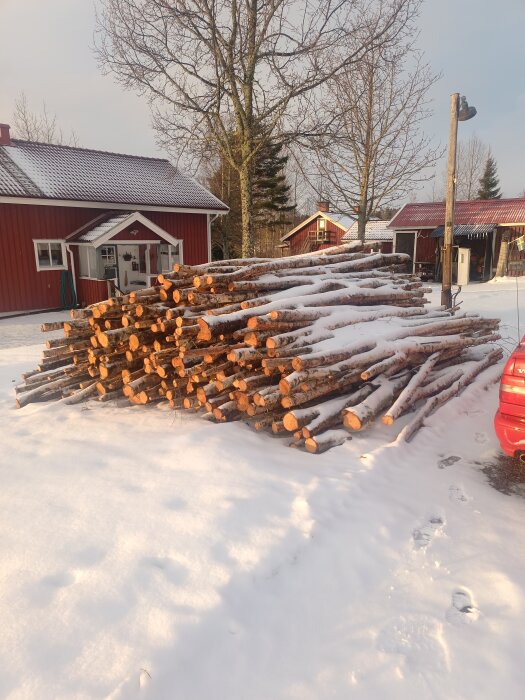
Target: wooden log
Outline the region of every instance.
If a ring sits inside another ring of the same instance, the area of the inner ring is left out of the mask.
[[[346,428],[357,431],[362,429],[369,425],[385,406],[391,404],[393,400],[408,383],[410,376],[408,372],[398,377],[390,379],[382,378],[374,392],[360,403],[344,411],[344,417],[343,421]]]
[[[397,417],[401,415],[414,398],[414,393],[423,383],[431,372],[440,357],[440,353],[434,353],[428,357],[415,374],[411,378],[406,387],[403,389],[394,403],[382,417],[382,422],[387,425],[391,425]]]
[[[419,410],[413,420],[403,428],[397,439],[409,442],[423,425],[426,418],[430,416],[436,409],[461,392],[479,374],[500,359],[502,354],[500,349],[497,349],[488,354],[485,359],[473,364],[470,368],[462,372],[462,376],[447,389],[439,394],[433,397]],[[491,381],[497,380],[498,378],[491,378]]]
[[[96,380],[91,380],[93,381],[87,383],[87,385],[83,388],[62,399],[62,403],[69,405],[75,404],[85,400],[92,396],[96,393]]]
[[[63,330],[64,326],[64,322],[62,321],[58,321],[56,322],[50,322],[42,323],[40,327],[41,332],[50,332],[52,331]]]
[[[344,444],[347,440],[351,438],[346,430],[340,429],[332,429],[318,435],[310,437],[305,440],[305,447],[308,452],[319,454],[324,452],[334,447]]]

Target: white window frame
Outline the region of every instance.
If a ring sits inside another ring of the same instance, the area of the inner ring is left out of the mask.
[[[83,248],[87,249],[94,247],[90,244],[78,244],[79,258],[79,277],[82,279],[87,279],[97,281],[102,281],[96,276],[91,276],[91,263],[90,261],[89,250],[87,254],[87,259],[88,275],[82,275],[80,272],[81,265],[80,256],[80,249]]]
[[[168,266],[169,266],[167,270],[161,270],[159,274],[173,271],[173,264],[171,248],[178,244],[179,250],[178,256],[180,261],[179,264],[184,264],[183,243],[183,239],[176,239],[176,244],[171,243],[168,241],[162,241],[159,243],[163,244],[163,243],[168,245]],[[160,256],[160,246],[159,248],[159,258]],[[158,267],[162,266],[157,265]]]
[[[37,271],[67,270],[68,269],[66,248],[64,240],[50,239],[33,239],[36,267]],[[40,266],[38,252],[38,244],[48,244],[49,258],[51,263],[51,255],[50,244],[60,244],[62,253],[62,259],[64,264],[60,266],[55,265],[45,266]]]

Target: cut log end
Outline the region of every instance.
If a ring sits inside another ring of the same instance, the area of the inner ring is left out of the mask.
[[[362,429],[362,425],[361,420],[354,414],[350,411],[346,411],[344,415],[344,426],[349,429],[357,431]]]
[[[314,438],[307,438],[305,441],[305,446],[306,450],[310,453],[317,453],[318,451],[318,446]]]
[[[299,422],[296,417],[292,412],[290,412],[285,414],[283,421],[284,427],[290,432],[294,432],[299,429]]]

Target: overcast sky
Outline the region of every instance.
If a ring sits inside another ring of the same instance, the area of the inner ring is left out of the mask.
[[[36,111],[44,99],[50,111],[55,112],[64,130],[74,129],[82,146],[143,155],[158,155],[146,100],[125,91],[109,77],[101,75],[92,51],[95,16],[93,0],[0,0],[0,122],[11,122],[14,99],[23,90]],[[525,0],[426,0],[422,14],[420,44],[434,70],[444,75],[432,91],[434,116],[427,124],[427,131],[443,144],[447,141],[450,94],[456,91],[464,94],[479,111],[475,119],[460,125],[460,137],[474,134],[490,145],[497,161],[501,185],[505,196],[516,196],[525,189],[523,163],[525,152],[525,91],[523,33],[525,22]]]

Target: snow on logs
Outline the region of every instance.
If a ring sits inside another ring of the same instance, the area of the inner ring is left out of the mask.
[[[98,396],[101,402],[124,398],[139,405],[166,399],[172,408],[203,411],[217,422],[246,419],[255,429],[292,437],[291,445],[317,454],[344,442],[353,432],[365,429],[378,420],[388,426],[415,409],[415,417],[402,429],[401,438],[410,440],[429,415],[502,357],[496,345],[498,321],[473,314],[426,308],[425,289],[420,279],[406,272],[408,257],[401,254],[366,254],[354,243],[306,255],[275,259],[224,260],[196,266],[176,265],[173,272],[159,276],[157,285],[72,312],[69,322],[43,324],[42,331],[63,330],[64,338],[47,341],[39,368],[24,375],[24,383],[15,388],[18,408],[35,401],[61,400],[69,404]]]

